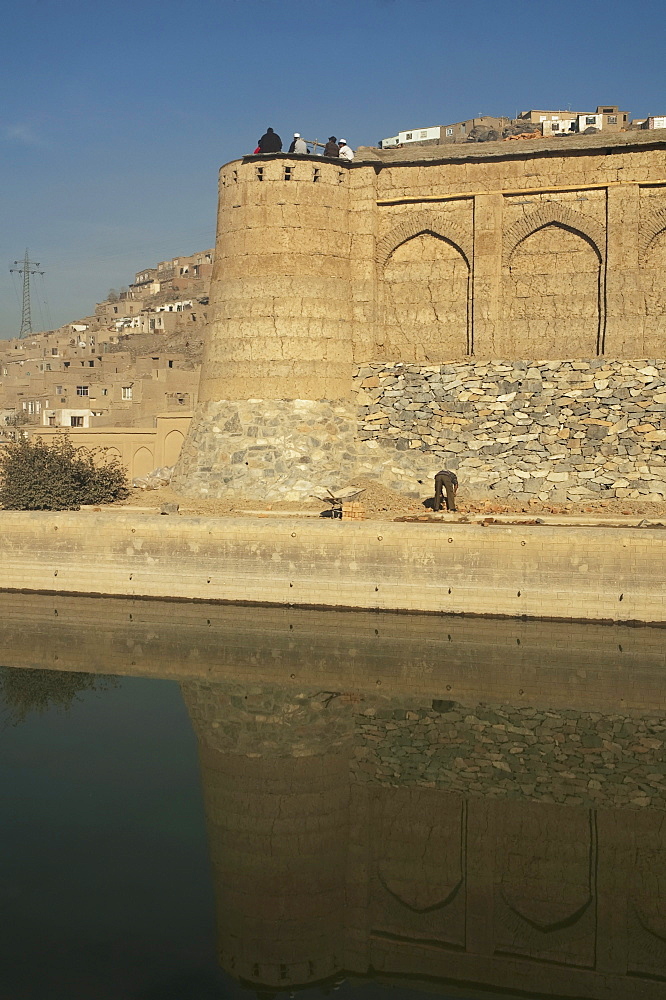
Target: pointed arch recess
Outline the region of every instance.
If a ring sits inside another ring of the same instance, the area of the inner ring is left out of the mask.
[[[603,264],[605,257],[605,228],[594,220],[565,206],[552,203],[546,203],[538,209],[516,222],[505,231],[503,238],[503,254],[505,267],[509,265],[513,254],[519,245],[535,232],[552,224],[558,224],[583,236],[592,246]]]
[[[376,261],[383,268],[392,253],[401,245],[410,239],[423,233],[429,233],[450,243],[462,254],[470,270],[473,256],[471,237],[466,234],[460,225],[449,219],[446,215],[429,212],[411,214],[378,241],[376,247]]]
[[[666,207],[651,214],[641,226],[639,248],[639,264],[643,265],[646,263],[653,245],[657,238],[666,228]]]

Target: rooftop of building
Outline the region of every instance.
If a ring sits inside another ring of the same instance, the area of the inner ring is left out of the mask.
[[[438,145],[425,145],[411,144],[402,148],[382,149],[366,146],[358,147],[353,165],[407,165],[425,162],[438,162],[443,163],[462,160],[486,160],[558,154],[562,152],[595,153],[605,149],[611,152],[634,148],[666,147],[666,129],[654,130],[636,130],[614,133],[604,132],[547,137],[536,134],[534,138],[522,140],[505,140]]]

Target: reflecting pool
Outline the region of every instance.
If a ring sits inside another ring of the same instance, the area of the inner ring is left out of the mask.
[[[0,908],[0,999],[191,998],[349,994],[372,1000],[393,996],[597,998],[655,1000],[666,995],[666,634],[664,629],[363,613],[319,612],[156,602],[0,594]]]

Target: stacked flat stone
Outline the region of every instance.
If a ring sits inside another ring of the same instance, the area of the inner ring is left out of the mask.
[[[504,705],[453,706],[442,713],[431,709],[379,705],[365,708],[357,718],[356,743],[353,770],[357,781],[391,785],[436,787],[469,795],[520,798],[574,805],[662,809],[666,808],[665,719],[658,717],[643,718],[561,709],[549,711]]]
[[[359,406],[359,436],[364,445],[360,452],[361,472],[376,476],[378,456],[393,452],[393,459],[383,465],[384,479],[395,488],[413,487],[443,465],[456,470],[469,495],[536,497],[541,500],[578,501],[614,498],[663,500],[666,495],[666,362],[654,360],[612,360],[600,358],[574,361],[512,361],[466,362],[425,366],[410,364],[375,364],[360,366],[355,374]]]

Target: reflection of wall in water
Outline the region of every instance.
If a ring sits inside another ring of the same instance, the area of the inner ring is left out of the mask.
[[[201,769],[218,912],[220,961],[225,969],[243,980],[279,987],[327,979],[343,967],[345,872],[348,834],[351,717],[330,694],[298,695],[276,689],[190,682],[181,686],[199,740]]]
[[[570,806],[547,801],[549,792],[527,788],[521,799],[508,797],[501,772],[474,798],[439,787],[401,787],[400,778],[365,773],[360,785],[352,767],[352,728],[367,722],[368,699],[362,706],[325,692],[296,695],[276,688],[187,683],[182,688],[200,743],[202,773],[219,912],[221,962],[226,969],[246,981],[286,988],[318,981],[341,970],[387,977],[423,977],[561,996],[652,1000],[663,995],[666,979],[666,811],[651,809],[618,809],[601,800]],[[374,706],[394,734],[400,727],[382,701]],[[547,766],[555,781],[558,774],[551,759]],[[645,753],[635,753],[635,766]]]

